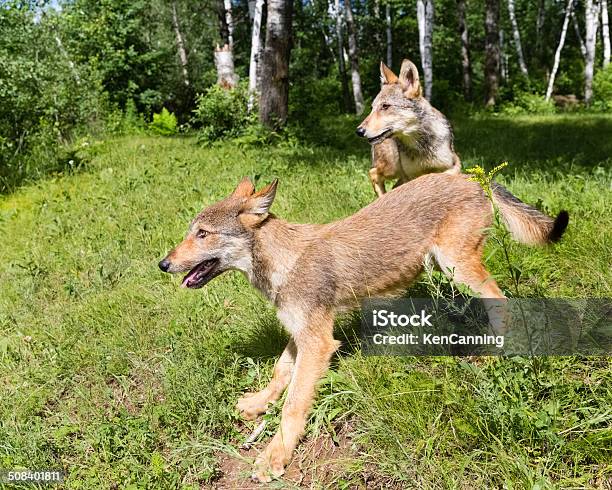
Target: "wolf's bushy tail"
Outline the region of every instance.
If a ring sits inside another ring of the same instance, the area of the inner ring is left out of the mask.
[[[535,208],[524,203],[499,184],[493,183],[491,187],[494,201],[498,208],[504,223],[512,235],[514,239],[522,243],[532,245],[538,245],[557,242],[562,236],[569,222],[569,216],[567,211],[561,211],[554,220]]]

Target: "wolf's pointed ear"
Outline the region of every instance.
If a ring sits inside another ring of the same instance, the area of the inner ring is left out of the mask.
[[[253,226],[268,218],[269,210],[274,200],[278,183],[278,179],[275,180],[249,197],[242,207],[241,213],[241,217],[243,224]]]
[[[380,75],[382,84],[396,84],[399,80],[397,76],[393,72],[385,63],[381,61],[380,68]]]
[[[231,197],[249,197],[255,192],[255,188],[252,182],[249,177],[244,177],[233,192]]]
[[[402,62],[399,78],[399,82],[404,92],[404,96],[408,98],[414,98],[422,96],[422,90],[419,76],[418,69],[414,63],[407,59]]]

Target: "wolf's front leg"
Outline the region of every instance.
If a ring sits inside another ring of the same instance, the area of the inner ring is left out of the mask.
[[[369,173],[369,177],[372,184],[374,190],[378,197],[381,197],[386,192],[385,187],[385,183],[384,185],[385,180],[384,176],[380,173],[376,167],[370,169]]]
[[[275,367],[272,379],[268,385],[262,391],[251,393],[245,393],[238,401],[236,406],[241,416],[247,420],[253,420],[266,411],[268,405],[275,402],[281,395],[289,383],[295,362],[296,354],[296,347],[293,339],[290,339],[285,349],[278,360]]]
[[[327,370],[332,355],[340,344],[332,338],[333,316],[326,314],[324,319],[319,318],[316,323],[309,323],[308,327],[297,333],[295,339],[297,350],[297,355],[295,367],[288,390],[286,400],[282,410],[280,428],[264,451],[257,458],[252,478],[257,481],[268,482],[273,478],[282,475],[304,430],[307,418],[314,398],[316,383]]]

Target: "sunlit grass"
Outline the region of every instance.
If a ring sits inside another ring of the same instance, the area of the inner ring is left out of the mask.
[[[202,206],[228,194],[244,174],[263,183],[279,176],[280,185],[273,211],[288,220],[325,222],[350,214],[374,199],[367,177],[369,150],[362,142],[347,135],[355,121],[343,117],[322,132],[341,135],[337,147],[306,145],[243,149],[229,142],[209,149],[198,148],[195,139],[129,137],[93,144],[84,151],[85,165],[75,173],[44,179],[0,199],[0,467],[65,468],[68,488],[108,488],[114,485],[164,488],[215,481],[217,446],[242,442],[234,405],[239,392],[264,385],[285,339],[271,308],[237,272],[224,275],[199,292],[178,289],[178,280],[158,271],[156,263],[183,235],[191,218]],[[343,349],[323,383],[308,435],[334,431],[334,424],[350,420],[356,442],[355,459],[342,479],[357,485],[365,471],[408,487],[496,487],[513,481],[516,488],[597,486],[610,477],[612,382],[610,359],[563,358],[468,361],[460,359],[368,358],[353,349]],[[489,168],[507,159],[511,165],[500,179],[517,195],[553,214],[567,208],[572,221],[563,242],[547,249],[512,245],[512,259],[522,271],[521,293],[525,296],[610,297],[611,259],[610,118],[581,118],[458,121],[457,148],[467,165],[484,164]],[[500,253],[491,245],[487,250],[487,265],[506,291],[512,286]],[[339,320],[339,329],[356,322],[346,317]]]

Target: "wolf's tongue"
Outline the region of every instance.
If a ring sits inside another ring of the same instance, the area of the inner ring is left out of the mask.
[[[198,284],[198,283],[206,274],[209,271],[211,263],[210,261],[206,261],[195,266],[184,278],[181,284],[182,287],[191,287]]]

